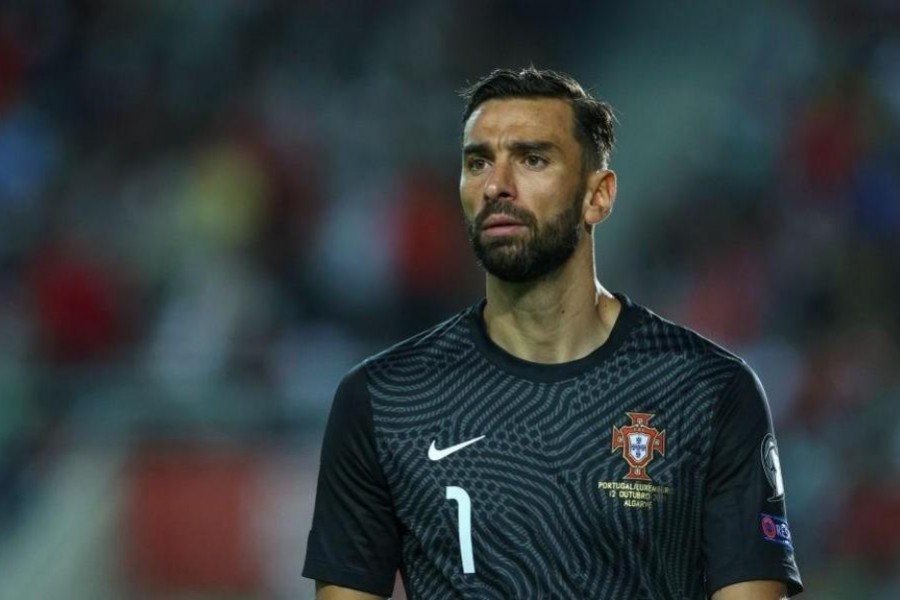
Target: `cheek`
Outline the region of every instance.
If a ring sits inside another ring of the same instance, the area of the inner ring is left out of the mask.
[[[564,197],[567,197],[565,190],[567,189],[562,181],[557,177],[544,176],[540,177],[521,178],[518,189],[522,203],[536,212],[545,213],[554,213],[561,205]]]
[[[475,216],[479,210],[478,201],[480,195],[471,183],[467,183],[461,181],[459,190],[462,209],[466,220],[471,221]]]

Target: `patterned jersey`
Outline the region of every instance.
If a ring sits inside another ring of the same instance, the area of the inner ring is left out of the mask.
[[[670,322],[617,294],[623,308],[607,341],[587,357],[563,364],[534,364],[509,355],[490,340],[482,320],[483,301],[439,325],[363,362],[346,376],[337,391],[324,438],[313,523],[308,542],[304,576],[388,597],[399,567],[410,599],[700,599],[731,583],[760,579],[784,581],[792,595],[802,590],[787,523],[777,448],[767,402],[758,379],[742,360],[690,330]]]

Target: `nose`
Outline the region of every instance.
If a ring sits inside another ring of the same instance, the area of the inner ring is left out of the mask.
[[[512,169],[502,161],[498,160],[492,168],[489,176],[485,184],[484,192],[485,200],[490,201],[514,199],[516,195]]]

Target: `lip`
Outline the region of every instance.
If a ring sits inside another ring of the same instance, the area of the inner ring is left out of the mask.
[[[514,234],[519,231],[527,228],[521,224],[513,224],[511,225],[501,225],[484,228],[482,231],[485,235],[494,237],[505,236]]]
[[[524,224],[514,218],[507,215],[498,214],[496,215],[492,215],[485,220],[482,226],[482,230],[486,231],[491,230],[512,230],[518,227],[524,227]]]

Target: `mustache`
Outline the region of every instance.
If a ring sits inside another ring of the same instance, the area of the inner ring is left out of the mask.
[[[529,212],[513,204],[505,202],[487,204],[484,209],[477,215],[472,225],[475,231],[479,231],[483,228],[485,220],[494,215],[505,215],[513,218],[532,229],[536,226],[537,221],[535,216]]]

